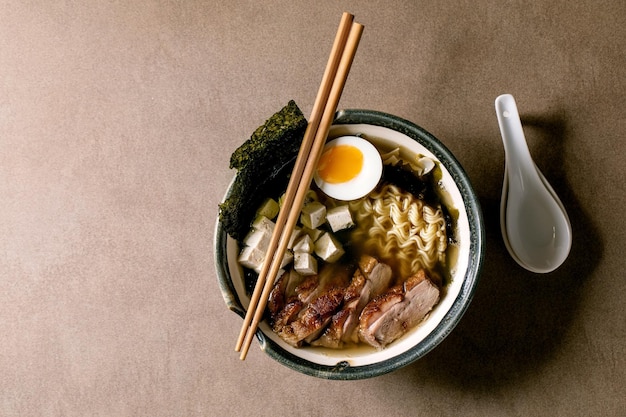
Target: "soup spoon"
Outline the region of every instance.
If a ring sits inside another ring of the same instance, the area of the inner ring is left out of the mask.
[[[524,135],[516,104],[512,95],[504,94],[496,98],[495,107],[505,151],[505,169],[500,210],[500,226],[505,246],[514,260],[521,266],[530,271],[538,273],[548,273],[559,267],[566,259],[571,248],[572,238],[571,225],[566,211],[558,196],[533,161]]]

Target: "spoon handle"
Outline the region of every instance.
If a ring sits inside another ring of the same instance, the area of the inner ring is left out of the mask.
[[[504,94],[497,97],[495,101],[496,112],[499,125],[505,150],[505,156],[508,169],[510,173],[521,175],[525,172],[529,172],[528,168],[534,164],[532,160],[524,134],[516,103],[512,95],[508,94]]]

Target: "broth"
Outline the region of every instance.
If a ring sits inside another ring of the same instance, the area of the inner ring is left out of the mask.
[[[428,202],[431,205],[440,205],[446,220],[446,236],[447,242],[444,262],[439,262],[429,271],[429,275],[436,275],[440,290],[440,299],[444,298],[447,292],[446,288],[451,283],[452,272],[456,266],[459,252],[455,234],[458,212],[451,203],[452,199],[442,185],[441,179],[442,175],[439,161],[435,161],[435,167],[428,179],[427,186],[431,192],[431,197]],[[347,358],[366,354],[376,350],[363,342],[357,345],[351,344],[346,345],[340,349],[334,349],[318,346],[304,346],[303,349],[313,349],[331,357]],[[358,259],[360,254],[364,252],[362,241],[354,240],[351,229],[334,234],[342,244],[347,252],[344,256],[350,263],[352,259]],[[286,186],[293,163],[285,164],[275,178],[285,178],[285,181],[272,181],[268,184],[263,184],[264,192],[267,196],[278,200]],[[373,138],[365,137],[379,149],[381,155],[399,147],[397,145],[381,138]],[[254,289],[258,276],[254,271],[244,268],[245,289],[250,295]],[[311,189],[317,192],[321,202],[330,207],[344,203],[326,196],[312,183]],[[400,158],[405,161],[412,161],[420,156],[400,146]],[[396,277],[397,281],[408,277]],[[416,329],[412,329],[407,333],[411,333]],[[421,323],[414,327],[421,327]],[[390,265],[393,269],[395,265]]]

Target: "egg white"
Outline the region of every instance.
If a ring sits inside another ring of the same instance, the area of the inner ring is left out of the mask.
[[[321,178],[316,170],[314,176],[314,180],[316,184],[324,193],[333,198],[344,201],[349,201],[358,199],[365,196],[375,188],[381,178],[383,165],[380,154],[374,145],[368,141],[360,137],[354,136],[342,136],[327,143],[324,148],[324,152],[337,145],[348,145],[356,148],[363,154],[363,164],[360,172],[353,179],[340,183],[330,183],[326,182]]]

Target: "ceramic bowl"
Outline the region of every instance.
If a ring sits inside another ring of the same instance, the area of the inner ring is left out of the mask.
[[[471,302],[478,281],[485,250],[485,242],[483,218],[477,197],[464,170],[452,153],[435,137],[416,124],[392,115],[370,110],[343,110],[338,112],[329,134],[329,138],[347,135],[361,135],[376,145],[397,145],[409,152],[428,156],[439,162],[442,174],[439,184],[449,200],[446,204],[453,206],[458,212],[455,234],[458,242],[455,262],[451,269],[451,279],[442,293],[442,298],[424,322],[382,350],[357,347],[352,349],[336,350],[314,347],[295,348],[282,341],[269,327],[267,323],[262,322],[256,334],[261,349],[278,362],[301,373],[327,379],[344,380],[369,378],[391,372],[418,360],[442,342],[458,323]],[[242,271],[236,260],[239,250],[238,244],[223,231],[218,219],[215,231],[215,261],[219,285],[227,307],[241,317],[245,317],[245,310],[249,303],[249,297],[246,293]]]

